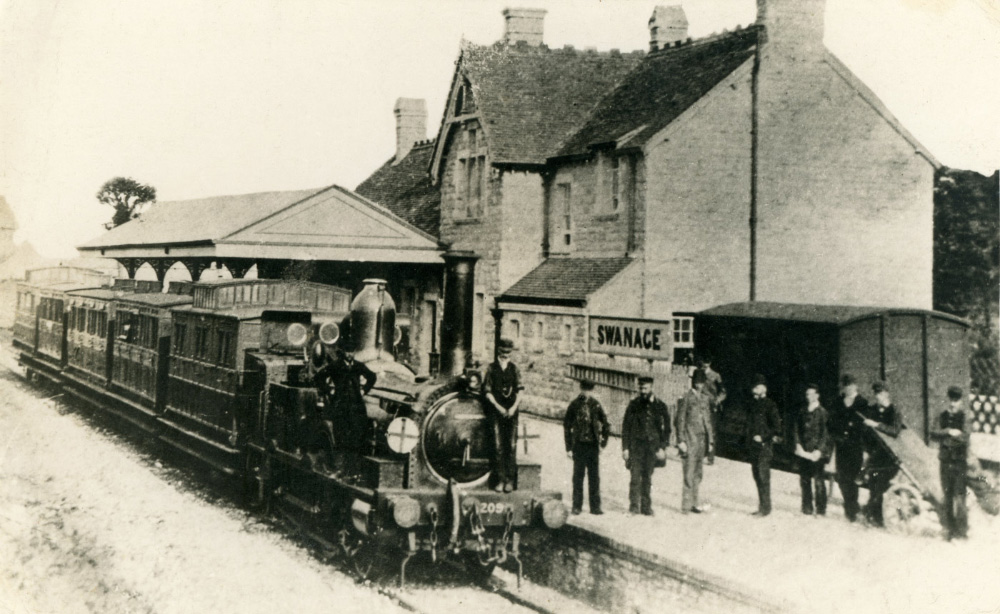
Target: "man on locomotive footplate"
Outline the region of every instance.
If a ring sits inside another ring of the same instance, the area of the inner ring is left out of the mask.
[[[671,430],[669,415],[665,404],[652,394],[653,378],[644,376],[639,378],[639,395],[630,401],[625,412],[622,427],[622,449],[623,458],[630,473],[629,496],[629,513],[653,516],[651,504],[651,478],[657,462],[665,462],[667,447]]]
[[[363,398],[375,386],[377,375],[363,363],[354,359],[354,352],[350,350],[338,349],[336,358],[329,361],[318,370],[314,378],[316,382],[324,382],[331,392],[326,405],[329,418],[333,421],[337,448],[362,453],[366,453],[366,445],[369,440],[367,412]]]
[[[514,488],[516,477],[516,452],[518,419],[519,393],[522,388],[518,368],[509,360],[515,346],[510,339],[500,339],[497,348],[497,359],[487,367],[483,384],[483,391],[491,409],[489,417],[494,439],[493,464],[496,482],[494,490],[498,492],[511,492]]]
[[[868,455],[867,467],[869,490],[869,498],[864,510],[866,519],[875,526],[884,526],[883,509],[883,497],[898,469],[894,458],[873,431],[868,437],[867,446]],[[872,386],[872,391],[875,396],[875,403],[869,406],[865,413],[864,425],[890,437],[897,438],[902,429],[902,417],[892,403],[889,389],[885,382],[875,382]]]
[[[829,430],[836,446],[836,479],[843,497],[845,516],[851,522],[855,522],[860,509],[858,501],[859,490],[857,480],[863,463],[864,441],[863,418],[868,409],[868,401],[859,394],[855,378],[849,374],[844,374],[841,380],[841,396],[832,409],[829,419]]]

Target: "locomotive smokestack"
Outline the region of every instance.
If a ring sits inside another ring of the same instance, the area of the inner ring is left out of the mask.
[[[478,257],[470,252],[453,252],[442,255],[446,264],[445,299],[441,337],[441,372],[445,375],[455,376],[460,375],[469,362],[472,354],[474,282],[474,268]]]

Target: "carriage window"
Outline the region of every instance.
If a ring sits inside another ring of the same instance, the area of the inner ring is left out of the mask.
[[[107,313],[103,311],[97,313],[97,334],[103,338],[107,336]]]
[[[216,363],[220,365],[231,365],[233,361],[231,355],[233,346],[232,341],[233,335],[232,331],[221,331],[217,331]]]
[[[186,333],[186,324],[181,324],[179,323],[174,325],[173,340],[173,354],[178,355],[184,355],[184,349]]]
[[[86,316],[86,332],[91,335],[95,335],[97,332],[97,311],[92,310],[88,310]]]
[[[198,326],[195,330],[195,337],[194,339],[195,345],[194,349],[195,357],[201,359],[206,359],[208,354],[208,330],[204,327]]]

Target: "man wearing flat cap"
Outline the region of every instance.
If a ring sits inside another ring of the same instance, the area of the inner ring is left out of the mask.
[[[843,497],[845,516],[851,522],[855,521],[859,512],[857,479],[860,473],[863,462],[865,432],[863,426],[863,420],[868,410],[868,401],[858,393],[858,388],[855,378],[849,374],[844,374],[841,379],[841,396],[831,409],[829,420],[829,429],[836,446],[836,478]]]
[[[771,511],[770,482],[770,468],[773,457],[773,444],[780,442],[782,431],[780,415],[777,405],[767,395],[767,382],[763,375],[758,374],[754,377],[752,392],[753,397],[748,412],[746,427],[747,448],[750,453],[750,461],[753,477],[758,490],[759,506],[754,516],[767,517]]]
[[[629,513],[653,516],[651,504],[651,479],[658,457],[664,461],[671,431],[669,415],[666,405],[652,394],[653,378],[639,377],[639,395],[631,400],[626,409],[622,427],[622,439],[623,457],[630,472],[629,498],[630,502]]]
[[[519,392],[523,389],[517,367],[510,359],[515,346],[510,339],[501,339],[497,344],[497,359],[487,367],[483,383],[483,392],[492,410],[489,415],[494,437],[494,468],[496,482],[494,488],[498,492],[509,492],[513,490],[516,478],[516,447],[518,432],[518,408],[520,400]]]
[[[703,463],[706,456],[714,457],[714,433],[711,410],[713,399],[705,389],[706,375],[702,369],[696,369],[692,377],[692,386],[679,402],[676,420],[677,430],[677,446],[683,460],[683,470],[682,513],[701,513],[705,510],[699,506],[698,494],[703,470]]]
[[[572,514],[578,514],[582,511],[584,474],[588,477],[589,506],[591,514],[599,515],[603,513],[601,507],[599,467],[599,451],[607,445],[610,433],[610,429],[606,414],[601,404],[594,396],[594,382],[583,378],[580,382],[580,395],[569,404],[564,419],[564,432],[567,454],[573,461],[573,501]]]
[[[883,497],[898,469],[895,459],[875,434],[871,433],[867,440],[869,487],[869,498],[864,509],[866,519],[874,526],[884,526],[883,509]],[[889,437],[897,438],[903,427],[901,414],[892,403],[888,386],[885,382],[877,381],[872,386],[875,402],[869,406],[865,416],[864,425]]]
[[[950,386],[947,392],[949,402],[933,424],[929,437],[939,442],[940,475],[943,495],[944,518],[941,519],[947,534],[947,539],[964,539],[967,535],[966,485],[968,448],[970,439],[970,418],[963,406],[963,390],[957,386]]]

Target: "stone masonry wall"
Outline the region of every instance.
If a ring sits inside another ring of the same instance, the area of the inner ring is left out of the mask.
[[[669,318],[674,311],[697,311],[722,303],[747,300],[749,293],[749,230],[751,94],[749,62],[736,71],[652,140],[646,151],[645,164],[647,168],[644,194],[646,205],[645,293],[644,318]]]
[[[931,308],[933,217],[933,165],[884,117],[871,92],[822,48],[822,1],[767,0],[765,18],[768,37],[763,47],[759,81],[759,201],[758,300]]]
[[[556,255],[563,254],[581,257],[621,257],[628,251],[629,200],[634,198],[634,182],[631,172],[633,165],[632,159],[628,157],[618,158],[619,204],[615,210],[612,200],[612,159],[604,154],[596,154],[592,159],[565,163],[558,168],[551,183],[550,206],[550,238],[551,252]],[[570,184],[571,204],[571,244],[565,245],[565,212],[559,196],[559,184]]]

